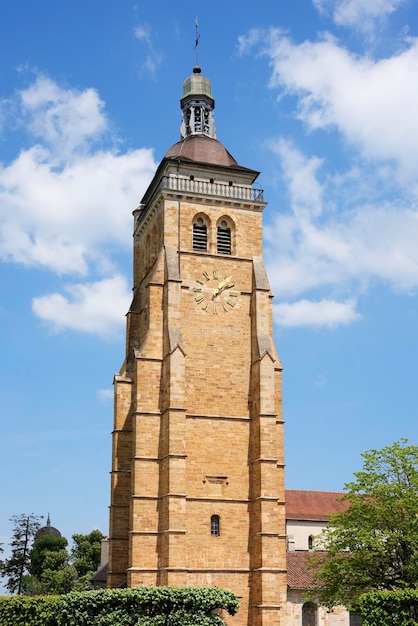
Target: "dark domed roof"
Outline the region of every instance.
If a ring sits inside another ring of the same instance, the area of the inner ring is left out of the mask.
[[[45,526],[39,529],[36,534],[35,538],[36,540],[45,535],[51,535],[57,537],[61,537],[61,534],[59,530],[49,525],[50,526]]]
[[[192,161],[200,163],[205,163],[227,167],[240,167],[233,157],[226,149],[221,142],[213,138],[203,135],[198,135],[194,134],[189,136],[173,145],[165,154],[165,158],[170,159],[178,159]]]
[[[56,537],[61,537],[61,534],[59,530],[54,527],[51,526],[50,517],[49,512],[48,514],[47,522],[46,526],[39,528],[35,536],[35,541],[39,539],[41,536],[48,535],[52,535]]]

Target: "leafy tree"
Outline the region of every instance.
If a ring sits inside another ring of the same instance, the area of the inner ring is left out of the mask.
[[[90,579],[92,575],[97,569],[100,557],[102,533],[96,530],[87,535],[78,534],[73,536],[74,546],[71,552],[71,559],[66,547],[68,543],[64,537],[57,537],[48,534],[41,537],[35,542],[31,555],[31,562],[30,571],[32,575],[25,578],[23,585],[23,590],[26,595],[34,595],[65,594],[74,590],[80,591],[89,589],[93,589]]]
[[[77,534],[73,535],[74,546],[72,550],[72,562],[77,571],[78,576],[82,577],[96,572],[100,562],[102,533],[98,530],[92,530],[88,535]]]
[[[53,569],[47,569],[43,571],[41,579],[41,591],[43,595],[62,595],[74,590],[77,582],[77,571],[72,565],[64,565],[55,570]]]
[[[379,451],[373,449],[363,453],[364,462],[362,471],[354,473],[355,480],[345,485],[343,500],[348,502],[349,508],[330,517],[329,527],[320,535],[319,544],[325,551],[313,556],[311,560],[315,587],[309,595],[311,599],[330,607],[338,603],[356,607],[358,596],[367,591],[416,588],[418,579],[418,447],[409,445],[405,438]]]
[[[36,533],[40,526],[40,516],[30,515],[14,516],[11,520],[14,524],[13,538],[11,544],[12,550],[10,558],[0,562],[0,574],[8,578],[7,588],[13,593],[32,595],[65,594],[73,590],[80,591],[92,589],[91,578],[97,569],[100,562],[102,533],[98,530],[94,530],[87,535],[77,534],[73,536],[74,544],[70,554],[67,549],[68,542],[66,538],[48,534],[42,535],[33,543]]]
[[[31,554],[30,572],[33,576],[26,576],[23,581],[22,588],[25,595],[35,595],[62,594],[67,593],[72,590],[77,579],[77,573],[74,567],[68,564],[70,556],[66,548],[68,544],[67,539],[63,537],[57,537],[50,534],[40,536],[35,542]]]
[[[41,581],[36,578],[36,577],[29,574],[25,574],[22,578],[22,596],[37,596],[44,595],[44,593]]]
[[[68,544],[67,539],[63,537],[57,537],[50,534],[40,536],[35,542],[30,557],[30,573],[40,581],[43,573],[46,569],[57,570],[68,564],[69,558],[69,554],[66,548]]]
[[[40,525],[40,521],[41,517],[33,514],[28,515],[24,514],[14,516],[9,520],[14,524],[13,531],[12,540],[10,544],[11,550],[11,556],[2,562],[0,572],[7,579],[6,588],[12,593],[16,593],[20,595],[22,592],[22,583],[23,577],[30,565],[30,551],[33,540]]]

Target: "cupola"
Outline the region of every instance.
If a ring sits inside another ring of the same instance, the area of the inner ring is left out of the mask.
[[[183,84],[183,96],[180,102],[182,113],[182,123],[180,129],[182,139],[195,134],[205,135],[212,138],[216,138],[216,132],[213,113],[215,106],[215,102],[212,94],[211,83],[209,79],[202,75],[200,66],[196,65],[193,69],[193,74],[186,79]]]

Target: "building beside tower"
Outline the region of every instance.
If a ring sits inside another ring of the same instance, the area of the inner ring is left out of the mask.
[[[286,597],[286,557],[283,430],[281,390],[281,364],[274,346],[272,330],[272,297],[262,258],[262,212],[266,205],[262,191],[253,185],[259,173],[238,164],[216,137],[213,113],[215,105],[209,81],[197,66],[183,84],[181,139],[167,151],[134,216],[133,300],[127,316],[126,356],[119,373],[115,375],[115,410],[112,459],[108,586],[168,585],[222,586],[241,596],[241,611],[229,622],[244,626],[279,626]]]

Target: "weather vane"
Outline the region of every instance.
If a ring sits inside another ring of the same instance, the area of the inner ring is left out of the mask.
[[[196,16],[195,21],[195,28],[196,32],[195,39],[195,43],[194,47],[196,51],[196,66],[198,66],[198,47],[200,36],[199,32],[198,31],[199,24],[198,23],[198,19]]]

